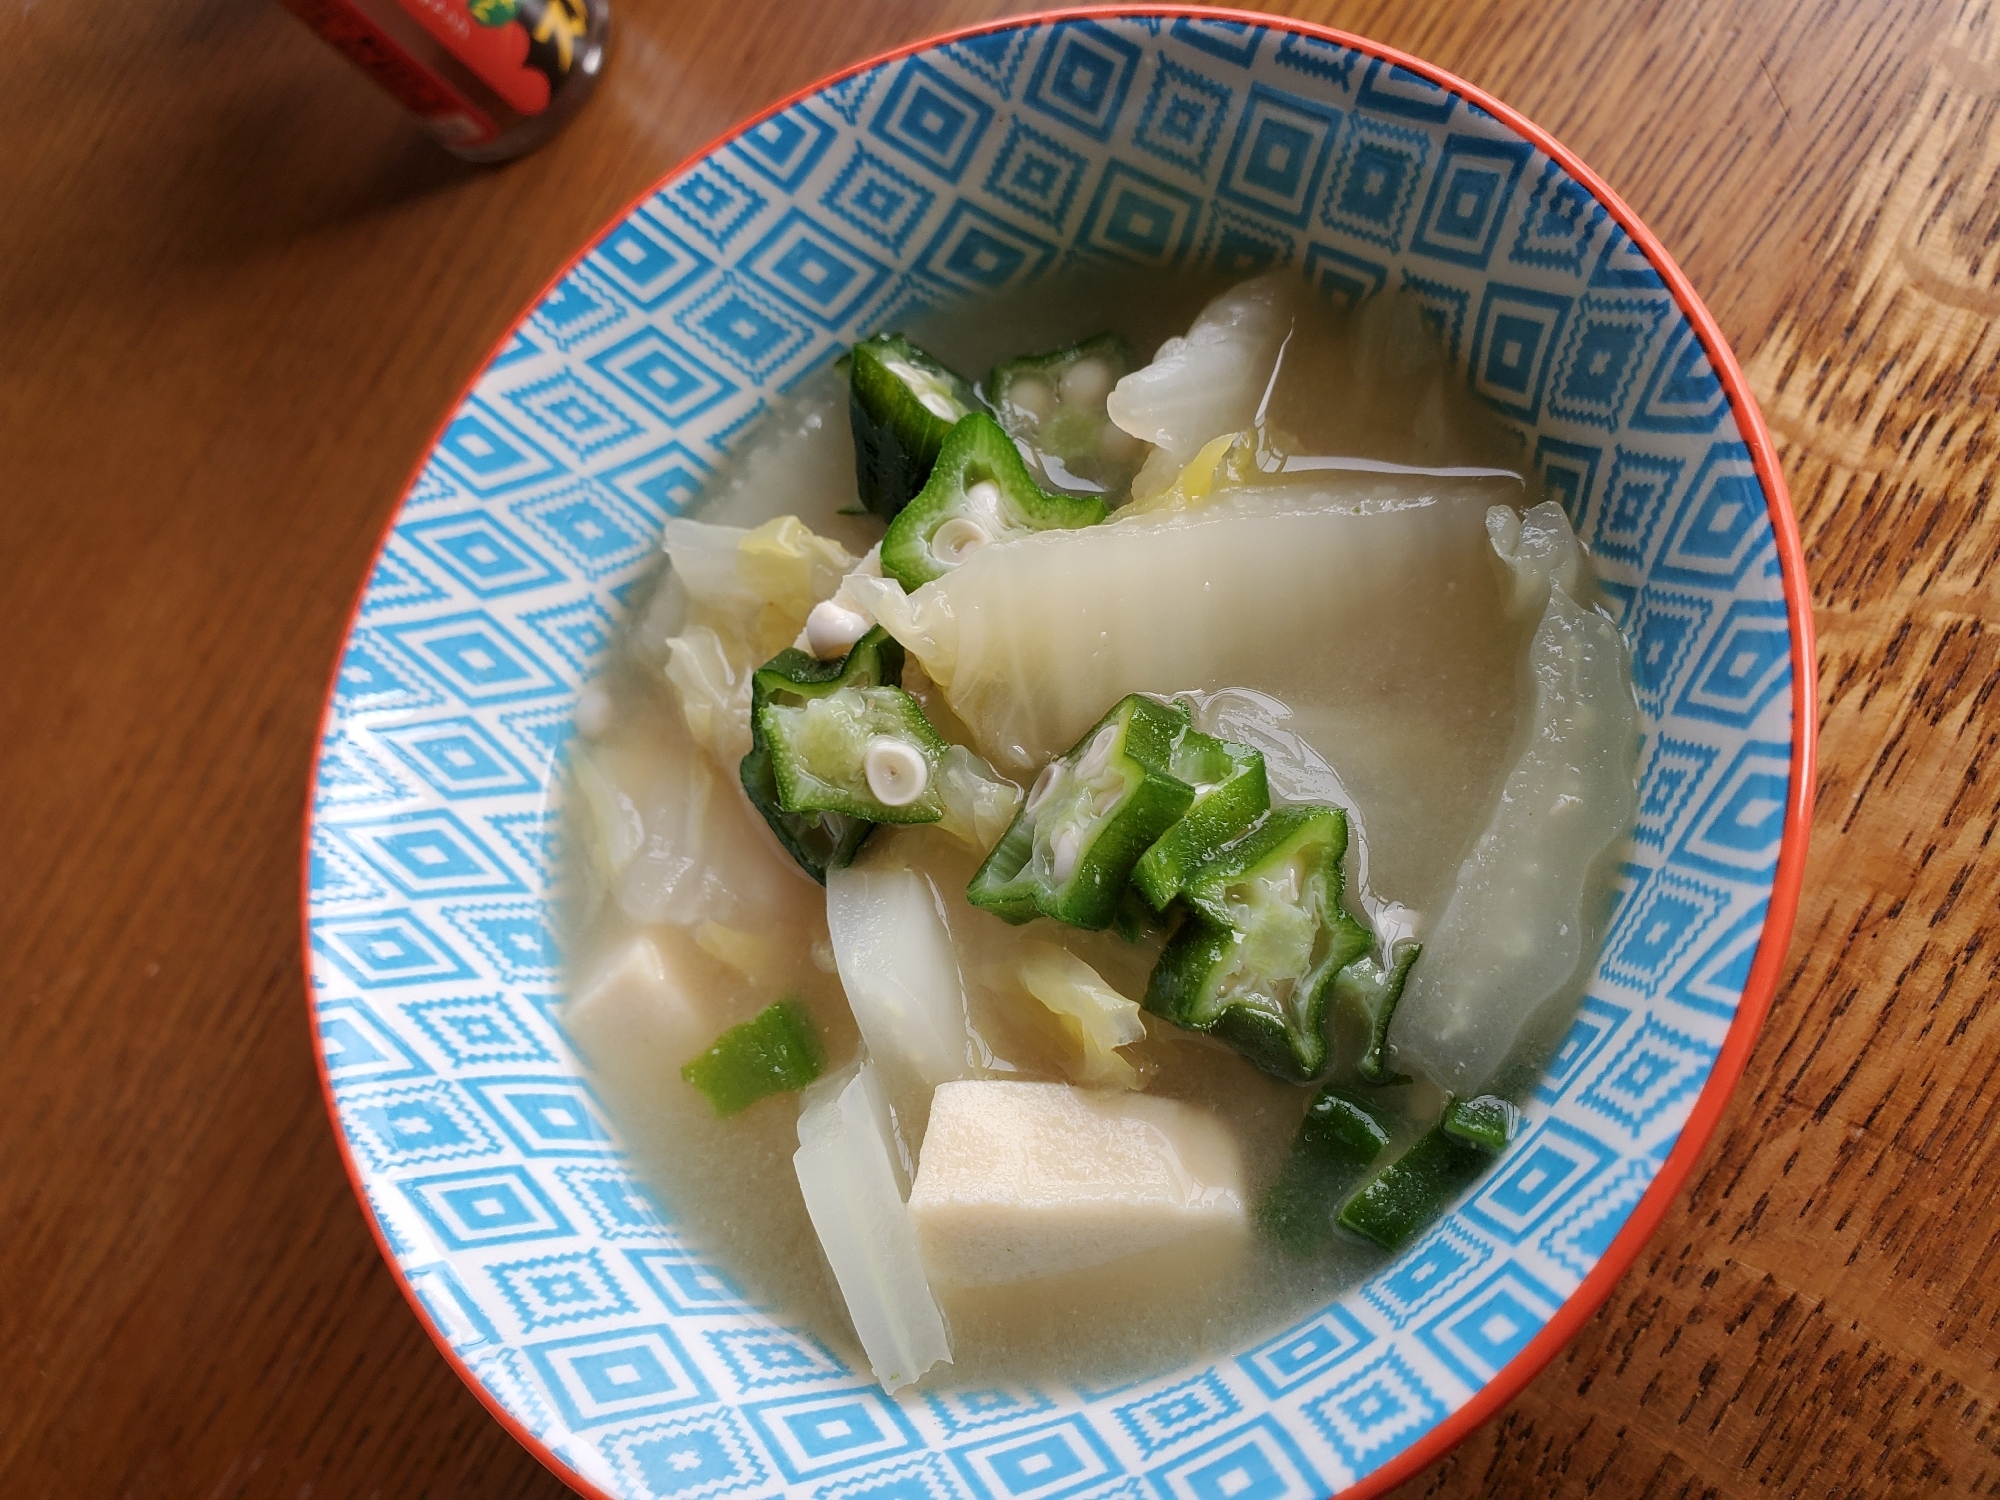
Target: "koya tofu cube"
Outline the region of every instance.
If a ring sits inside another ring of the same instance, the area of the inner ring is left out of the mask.
[[[1204,1255],[1242,1243],[1248,1233],[1239,1154],[1225,1127],[1203,1110],[1179,1102],[1133,1094],[1092,1092],[1054,1083],[967,1079],[937,1088],[909,1204],[927,1272],[934,1282],[972,1288],[1059,1275],[1175,1244]]]
[[[702,955],[665,952],[651,936],[637,936],[619,950],[567,1002],[561,1015],[564,1029],[590,1064],[615,1081],[632,1074],[642,1078],[675,1077],[681,1065],[709,1045],[723,1022],[697,998],[707,987],[687,971]]]

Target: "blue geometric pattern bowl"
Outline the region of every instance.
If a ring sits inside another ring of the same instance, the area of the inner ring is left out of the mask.
[[[1809,623],[1796,535],[1765,430],[1712,323],[1656,242],[1578,162],[1503,106],[1411,59],[1276,18],[1170,9],[1020,20],[896,54],[804,93],[690,162],[607,230],[514,330],[444,427],[379,554],[332,686],[311,813],[307,905],[311,997],[329,1097],[357,1187],[394,1269],[459,1372],[523,1441],[585,1492],[691,1500],[781,1492],[819,1500],[1060,1500],[1071,1495],[1263,1500],[1385,1489],[1499,1407],[1601,1302],[1682,1179],[1736,1078],[1776,978],[1796,900],[1811,776]],[[1100,261],[1294,271],[1337,304],[1400,287],[1420,298],[1473,391],[1514,427],[1526,459],[1593,548],[1632,648],[1645,728],[1642,801],[1607,945],[1574,1024],[1535,1092],[1523,1136],[1453,1214],[1352,1294],[1229,1358],[1118,1390],[1019,1387],[891,1397],[780,1314],[749,1305],[641,1189],[561,1030],[550,910],[555,780],[576,697],[672,516],[773,402],[858,336],[942,302]]]

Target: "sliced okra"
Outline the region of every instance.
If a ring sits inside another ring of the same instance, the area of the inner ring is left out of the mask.
[[[708,1049],[683,1067],[680,1075],[708,1098],[717,1115],[727,1117],[772,1094],[800,1090],[819,1076],[826,1064],[825,1046],[811,1017],[797,1000],[785,999],[765,1009],[753,1019],[724,1031]]]
[[[1135,367],[1132,351],[1117,333],[1104,333],[1049,353],[1016,359],[996,366],[988,377],[983,391],[1008,433],[1031,452],[1049,485],[1065,491],[1104,494],[1115,502],[1126,493],[1144,455],[1144,445],[1115,425],[1106,412],[1106,398],[1118,381]]]
[[[1393,1072],[1387,1062],[1387,1034],[1409,973],[1420,954],[1422,945],[1411,943],[1398,948],[1386,970],[1373,956],[1362,957],[1340,973],[1335,982],[1335,1008],[1358,1019],[1364,1036],[1364,1049],[1358,1065],[1361,1074],[1368,1082],[1379,1085],[1407,1082],[1409,1076]]]
[[[741,763],[740,775],[747,797],[799,865],[823,884],[827,870],[849,863],[878,821],[833,808],[787,809],[778,756],[766,732],[772,705],[795,708],[814,700],[849,691],[860,692],[899,685],[904,663],[903,647],[878,626],[864,634],[842,658],[824,662],[797,648],[782,651],[753,675],[752,747]],[[785,768],[796,786],[795,767]]]
[[[1448,1103],[1440,1123],[1343,1202],[1336,1224],[1392,1252],[1400,1250],[1446,1210],[1454,1198],[1481,1175],[1519,1130],[1520,1112],[1509,1102],[1492,1095]]]
[[[1136,861],[1192,803],[1193,789],[1170,773],[1173,744],[1186,724],[1185,711],[1136,694],[1122,700],[1068,752],[1050,763],[1038,777],[1018,813],[968,887],[968,900],[1014,924],[1045,915],[1081,928],[1104,929],[1116,921]]]
[[[1495,1153],[1504,1150],[1518,1134],[1522,1120],[1521,1110],[1510,1101],[1495,1095],[1484,1095],[1464,1100],[1455,1100],[1446,1108],[1440,1127],[1453,1137]]]
[[[937,772],[950,746],[929,723],[916,699],[899,686],[847,686],[790,703],[777,694],[755,708],[755,727],[771,753],[780,807],[789,814],[832,813],[879,823],[909,824],[937,822],[945,812]]]
[[[1345,812],[1333,807],[1285,807],[1272,812],[1250,832],[1193,872],[1183,892],[1191,910],[1151,973],[1145,1008],[1186,1029],[1214,1035],[1275,1076],[1302,1083],[1317,1077],[1328,1065],[1327,1016],[1334,975],[1373,946],[1372,935],[1340,906],[1347,829]]]
[[[1296,1255],[1311,1254],[1332,1238],[1333,1218],[1341,1200],[1388,1145],[1389,1129],[1372,1102],[1339,1085],[1329,1085],[1318,1093],[1309,1106],[1278,1179],[1260,1201],[1257,1214],[1260,1230],[1283,1250]]]
[[[1195,798],[1187,813],[1142,856],[1133,873],[1134,886],[1161,913],[1185,887],[1192,874],[1271,808],[1264,758],[1259,751],[1190,729],[1177,742],[1172,764],[1175,776],[1195,787]]]
[[[1074,529],[1102,522],[1107,513],[1104,501],[1093,496],[1052,495],[1038,487],[1012,441],[992,417],[977,412],[962,419],[950,432],[921,492],[895,517],[884,537],[880,556],[884,574],[910,591],[947,574],[989,544],[1052,529]]]
[[[979,406],[970,383],[899,333],[880,333],[856,345],[849,355],[850,411],[855,443],[859,494],[868,511],[891,520],[922,488],[952,427]]]

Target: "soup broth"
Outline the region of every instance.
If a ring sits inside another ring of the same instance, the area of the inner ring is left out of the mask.
[[[1245,1232],[1214,1245],[1171,1239],[1098,1264],[1009,1281],[930,1276],[951,1356],[922,1375],[926,1388],[1039,1378],[1102,1385],[1228,1354],[1329,1300],[1389,1257],[1360,1236],[1324,1234],[1305,1255],[1258,1228],[1320,1082],[1364,1096],[1386,1135],[1376,1167],[1433,1135],[1451,1096],[1521,1085],[1566,1020],[1596,953],[1617,846],[1631,819],[1630,671],[1592,614],[1588,563],[1535,506],[1516,441],[1463,391],[1412,305],[1387,299],[1335,318],[1298,293],[1121,277],[1041,286],[1021,298],[959,308],[902,331],[953,370],[969,372],[1115,330],[1142,366],[1108,401],[1122,428],[1184,424],[1132,450],[1109,522],[1009,539],[920,589],[869,578],[852,586],[908,655],[903,680],[936,732],[1026,791],[1129,693],[1183,703],[1192,728],[1260,753],[1274,806],[1346,810],[1343,905],[1382,959],[1444,935],[1450,967],[1421,992],[1431,1031],[1386,1050],[1358,1013],[1333,1009],[1330,1061],[1307,1087],[1232,1046],[1148,1012],[1142,1039],[1120,1044],[1089,1093],[1178,1101],[1218,1127],[1233,1153]],[[860,1370],[871,1363],[794,1171],[803,1095],[780,1091],[724,1118],[681,1071],[723,1034],[789,996],[817,1031],[832,1076],[865,1050],[828,919],[829,894],[870,876],[926,882],[964,994],[972,1079],[1076,1085],[1080,1035],[1026,985],[1036,955],[1080,959],[1109,992],[1138,1000],[1185,917],[1146,912],[1099,931],[1042,917],[1019,926],[969,900],[999,824],[970,839],[946,821],[877,827],[826,887],[789,856],[743,792],[747,688],[720,647],[704,667],[689,648],[710,562],[729,572],[733,534],[669,528],[676,566],[661,569],[580,705],[566,809],[567,1024],[635,1156],[683,1233],[736,1279],[747,1298],[805,1326]],[[882,539],[882,521],[858,511],[847,376],[830,368],[771,413],[689,514],[711,527],[754,528],[791,516],[831,543],[814,597]],[[1575,957],[1562,974],[1517,973],[1474,886],[1527,837],[1505,819],[1508,800],[1570,797],[1596,809],[1595,841],[1504,916],[1522,930],[1571,923]],[[875,1057],[905,1199],[920,1176],[937,1080],[894,1051]],[[1625,729],[1594,762],[1563,751],[1561,671]],[[750,602],[742,632],[767,657],[806,622]],[[1496,1023],[1464,1016],[1456,973],[1479,974],[1514,1011]],[[1575,598],[1569,636],[1551,635],[1557,596]],[[1365,1072],[1371,1054],[1410,1076],[1389,1086]],[[1076,476],[1051,461],[1034,478],[1052,491]]]

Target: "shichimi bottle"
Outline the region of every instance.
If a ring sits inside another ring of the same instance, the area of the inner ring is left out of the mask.
[[[609,24],[608,0],[283,0],[288,9],[397,98],[448,149],[466,159],[491,163],[524,154],[552,136],[589,95],[602,69]]]

